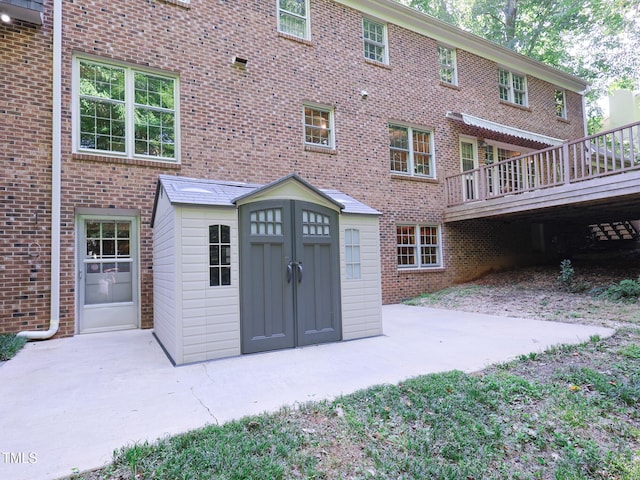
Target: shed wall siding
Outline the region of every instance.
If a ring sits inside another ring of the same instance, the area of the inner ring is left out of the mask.
[[[154,265],[153,269],[154,329],[156,335],[174,361],[177,361],[178,353],[177,324],[180,315],[176,305],[176,289],[177,283],[175,254],[176,242],[176,228],[175,223],[176,213],[164,195],[158,199],[156,220],[153,231],[153,249]]]
[[[240,343],[238,225],[237,209],[219,209],[208,207],[181,207],[181,240],[182,246],[179,258],[182,269],[181,281],[182,289],[181,297],[183,321],[182,333],[184,350],[181,363],[189,363],[231,356],[240,355]],[[231,229],[231,286],[210,287],[209,282],[209,226],[214,224],[229,225]]]
[[[342,323],[343,339],[347,340],[383,334],[382,333],[381,302],[379,220],[377,216],[342,215],[340,221],[340,240],[342,307]],[[346,280],[345,249],[345,230],[351,228],[360,230],[360,248],[361,276],[359,280]]]

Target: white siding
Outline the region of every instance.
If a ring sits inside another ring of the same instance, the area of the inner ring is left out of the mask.
[[[380,246],[379,237],[379,218],[375,216],[343,214],[340,218],[340,248],[342,323],[343,339],[347,340],[378,335],[382,335]],[[361,278],[357,280],[346,280],[345,249],[345,229],[358,229],[360,233],[360,248]]]
[[[181,265],[181,276],[180,280],[182,285],[181,301],[183,320],[182,334],[184,350],[182,358],[178,363],[187,363],[231,356],[240,355],[239,273],[239,244],[237,210],[228,208],[202,207],[185,207],[180,208],[181,238],[182,245],[178,261]],[[231,231],[231,286],[209,287],[209,225],[230,225]]]
[[[157,337],[174,361],[178,362],[178,358],[181,354],[180,340],[178,334],[178,324],[181,314],[177,311],[176,296],[177,298],[176,246],[176,228],[175,221],[176,215],[172,205],[168,201],[165,195],[161,195],[158,199],[155,221],[153,231],[153,288],[154,310],[154,330]]]

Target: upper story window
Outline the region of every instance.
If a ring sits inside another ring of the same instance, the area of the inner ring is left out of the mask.
[[[396,228],[397,240],[397,266],[400,268],[434,268],[442,266],[442,248],[440,231],[440,227],[436,225],[398,225]]]
[[[397,125],[389,125],[390,158],[391,172],[400,173],[431,178],[435,178],[435,167],[433,155],[433,136],[431,132],[416,129],[412,127]]]
[[[555,108],[556,116],[562,119],[567,119],[566,100],[565,91],[560,89],[556,89],[554,93]]]
[[[367,59],[382,63],[387,63],[387,43],[386,26],[363,17],[364,55]]]
[[[439,68],[440,81],[453,85],[457,85],[456,49],[454,49],[443,46],[438,46]]]
[[[75,103],[75,134],[77,151],[122,156],[130,158],[144,158],[156,160],[177,161],[177,78],[147,72],[120,65],[110,65],[82,59],[76,59],[76,69],[77,103]]]
[[[500,99],[512,103],[523,106],[528,106],[527,92],[526,77],[503,69],[498,69]]]
[[[305,144],[311,146],[324,147],[333,149],[335,145],[334,141],[333,110],[328,108],[324,108],[315,106],[304,105],[304,122]]]
[[[310,35],[309,20],[309,0],[278,0],[278,31],[290,35],[303,39],[309,39]]]
[[[346,275],[346,280],[356,280],[361,279],[360,243],[360,233],[359,229],[345,229],[345,253]]]
[[[226,225],[209,225],[209,269],[210,277],[209,286],[222,286],[231,285],[231,245],[230,226]]]

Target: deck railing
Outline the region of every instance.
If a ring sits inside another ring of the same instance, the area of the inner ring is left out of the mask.
[[[640,169],[640,121],[622,127],[526,154],[486,165],[451,176],[446,178],[447,205],[451,206],[483,200],[570,184],[604,176]]]

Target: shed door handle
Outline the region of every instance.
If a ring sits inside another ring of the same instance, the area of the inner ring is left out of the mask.
[[[298,272],[298,282],[299,284],[302,280],[303,276],[303,267],[302,262],[296,262],[295,264],[297,268]]]
[[[289,262],[287,266],[287,283],[291,283],[293,272],[293,262]]]

